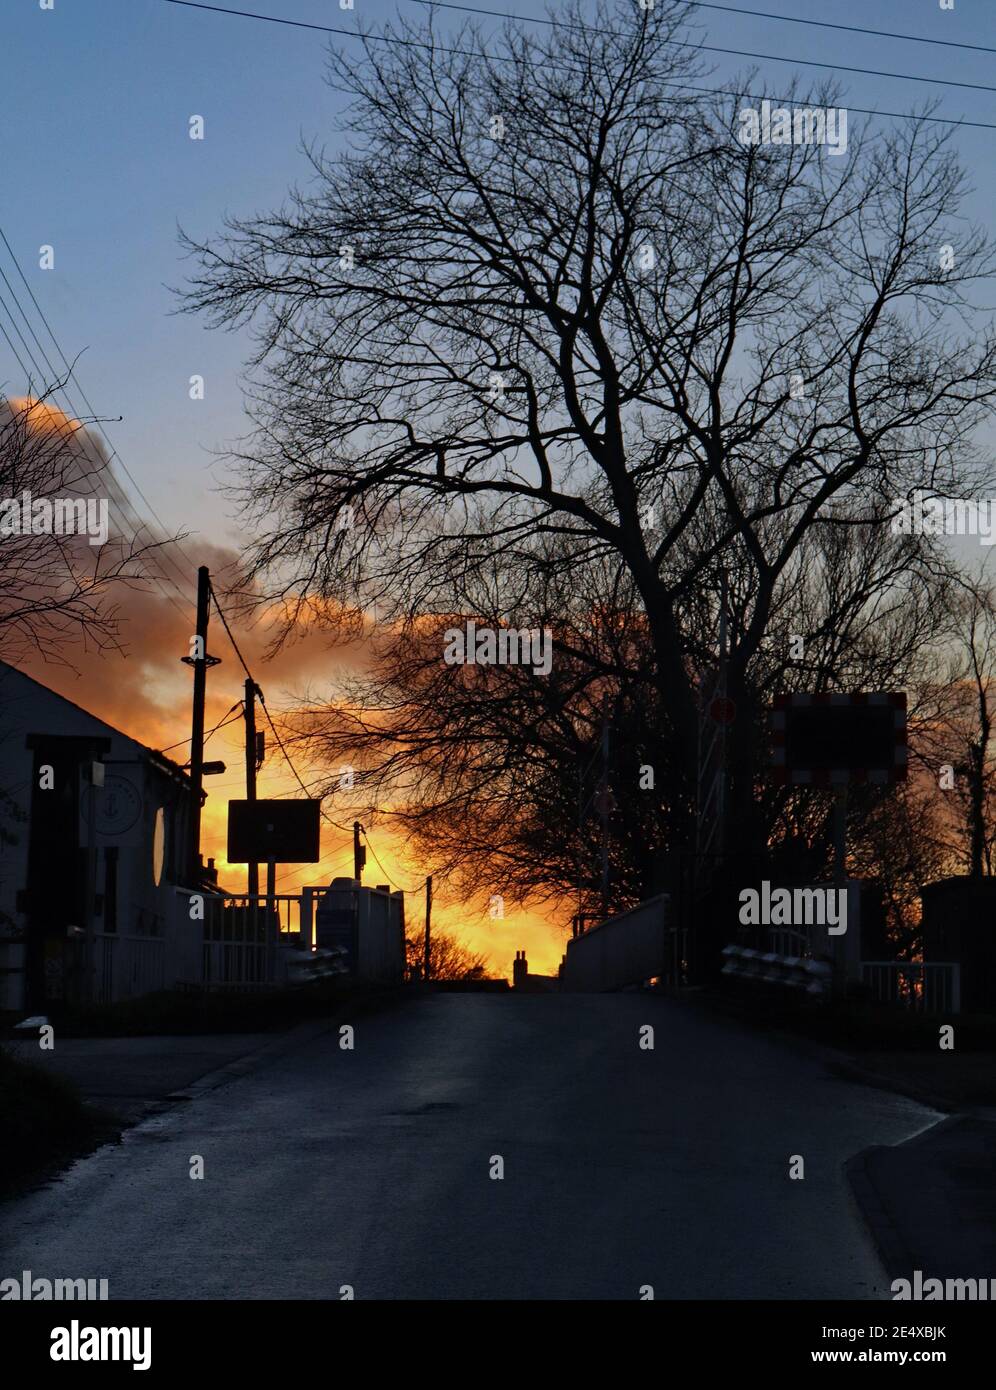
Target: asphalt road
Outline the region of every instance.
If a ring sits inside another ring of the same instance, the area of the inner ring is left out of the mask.
[[[841,1170],[846,1159],[872,1144],[899,1144],[938,1119],[935,1113],[909,1100],[836,1078],[818,1061],[720,1018],[651,995],[537,996],[441,993],[357,1021],[352,1052],[331,1031],[264,1060],[246,1075],[136,1126],[123,1140],[78,1164],[65,1178],[0,1210],[0,1275],[108,1278],[111,1298],[339,1298],[347,1285],[357,1298],[636,1299],[648,1284],[657,1298],[888,1298],[888,1286]],[[804,1180],[788,1178],[793,1154],[805,1160]],[[655,1029],[653,1051],[638,1046],[645,1023]],[[194,1155],[203,1158],[204,1179],[189,1177]]]

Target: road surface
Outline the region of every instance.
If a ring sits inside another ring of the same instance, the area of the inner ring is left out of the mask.
[[[836,1078],[817,1060],[691,1006],[648,995],[530,996],[467,993],[428,995],[357,1021],[352,1052],[333,1030],[261,1063],[247,1075],[146,1121],[52,1186],[0,1208],[0,1275],[107,1278],[112,1298],[340,1298],[347,1287],[356,1298],[638,1299],[649,1285],[656,1298],[888,1298],[889,1288],[841,1172],[845,1159],[870,1145],[901,1143],[940,1117],[910,1100]],[[788,1177],[793,1154],[805,1160],[803,1180]],[[654,1050],[640,1048],[641,1027],[652,1025]],[[196,1155],[203,1161],[203,1179],[190,1177]]]

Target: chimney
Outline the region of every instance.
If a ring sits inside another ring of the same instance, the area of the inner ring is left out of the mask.
[[[515,959],[513,963],[513,988],[523,988],[526,986],[528,974],[528,965],[525,950],[516,951]]]

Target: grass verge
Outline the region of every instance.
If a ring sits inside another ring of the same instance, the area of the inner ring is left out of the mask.
[[[241,993],[233,992],[165,991],[106,1005],[53,1005],[48,1016],[59,1037],[114,1037],[266,1032],[280,1030],[310,1019],[323,1017],[346,1004],[361,1003],[369,997],[385,995],[386,990],[332,980],[316,982],[304,988]]]
[[[9,1197],[39,1184],[75,1159],[118,1136],[119,1131],[111,1116],[85,1104],[74,1087],[61,1078],[13,1057],[0,1046],[0,1131],[4,1135],[0,1148],[0,1198]]]

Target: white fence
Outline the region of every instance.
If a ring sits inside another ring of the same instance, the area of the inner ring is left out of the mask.
[[[164,990],[185,989],[249,992],[283,987],[347,973],[366,980],[401,980],[404,961],[403,894],[355,887],[350,879],[350,889],[331,894],[349,916],[349,947],[328,941],[321,950],[314,949],[316,909],[330,900],[326,888],[304,888],[300,895],[217,895],[177,890],[174,911],[157,935],[118,932],[76,936],[68,951],[63,975],[74,998],[107,1005]]]
[[[303,898],[290,894],[270,897],[242,895],[204,897],[203,948],[200,982],[204,989],[250,992],[273,988],[286,983],[288,954],[301,952],[304,940],[310,941],[310,920],[302,924]]]
[[[956,1014],[960,1012],[960,964],[952,962],[861,962],[862,981],[870,990],[875,999],[883,1003],[902,1005],[912,1010],[930,1014]]]
[[[286,983],[289,977],[303,979],[323,972],[288,969],[292,959],[313,966],[312,954],[301,949],[302,941],[311,939],[310,901],[291,895],[277,895],[273,899],[203,895],[204,919],[190,917],[190,893],[177,894],[176,910],[160,936],[99,932],[76,943],[78,970],[82,971],[83,996],[96,1003],[112,1003],[160,991],[182,988],[247,991],[271,988]]]

